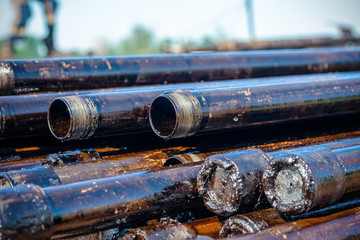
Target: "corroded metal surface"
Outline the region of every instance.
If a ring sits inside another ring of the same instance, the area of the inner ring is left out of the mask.
[[[27,60],[11,60],[0,62],[9,66],[14,75],[14,86],[11,92],[17,94],[30,92],[104,88],[139,85],[160,84],[165,84],[183,82],[192,82],[257,77],[302,74],[358,70],[360,66],[360,49],[355,48],[343,48],[292,50],[256,51],[192,54],[121,57],[96,58],[49,59]]]
[[[269,78],[267,82],[229,86],[223,85],[223,88],[198,89],[189,91],[164,93],[156,98],[151,105],[150,116],[151,127],[156,134],[165,139],[186,137],[196,134],[222,130],[226,130],[264,124],[286,122],[290,121],[350,113],[360,111],[360,76],[356,73],[342,73],[344,74],[314,75],[295,77],[281,77],[282,81],[277,81],[281,78]],[[192,101],[195,97],[198,101]],[[183,109],[191,109],[186,111]]]

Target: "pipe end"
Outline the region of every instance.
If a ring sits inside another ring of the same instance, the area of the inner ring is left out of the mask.
[[[247,217],[242,215],[237,215],[232,217],[231,217],[225,221],[219,233],[219,238],[223,238],[244,234],[253,233],[257,232],[261,230],[254,221]]]
[[[85,139],[91,137],[95,132],[98,126],[98,112],[95,104],[93,100],[88,97],[84,96],[68,96],[55,99],[50,105],[48,113],[48,125],[50,130],[54,137],[61,140],[68,140]]]
[[[11,94],[14,89],[15,85],[15,80],[13,71],[10,66],[6,63],[2,62],[1,64],[0,62],[0,95],[7,95]]]
[[[234,213],[239,209],[242,198],[242,181],[238,173],[238,168],[231,160],[219,157],[219,159],[206,159],[197,175],[197,186],[199,195],[203,198],[206,208],[218,215],[224,216],[228,216]]]
[[[312,205],[315,192],[314,181],[310,170],[307,165],[299,156],[288,153],[283,153],[272,160],[266,169],[263,175],[263,185],[266,197],[272,206],[277,209],[278,212],[286,214],[299,214],[308,211]]]
[[[204,160],[205,159],[201,157],[201,154],[179,154],[171,157],[166,160],[163,166],[169,166],[183,164],[191,163],[195,162],[199,162]]]
[[[195,134],[200,126],[201,118],[201,106],[199,100],[192,94],[188,92],[168,92],[156,97],[152,103],[150,111],[150,125],[155,134],[166,140],[174,138],[181,138],[190,136]]]

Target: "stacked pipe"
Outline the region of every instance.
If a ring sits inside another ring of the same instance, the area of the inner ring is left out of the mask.
[[[299,235],[324,238],[316,232],[320,229],[338,229],[340,223],[345,225],[334,236],[359,237],[360,143],[360,132],[358,121],[360,111],[360,71],[360,48],[332,48],[334,49],[258,51],[155,56],[72,59],[17,60],[0,62],[0,93],[5,96],[0,96],[0,239],[51,239],[62,238],[85,239],[168,239],[219,238],[228,237],[257,239],[275,237],[278,232],[285,238]],[[46,151],[26,155],[21,152],[27,149],[40,149],[42,143]]]

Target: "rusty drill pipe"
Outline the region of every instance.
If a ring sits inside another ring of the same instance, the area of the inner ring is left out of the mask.
[[[97,179],[115,176],[129,172],[139,171],[159,168],[163,167],[165,160],[169,158],[169,153],[165,152],[156,152],[143,156],[138,156],[127,158],[119,157],[118,159],[114,158],[106,160],[101,160],[84,163],[68,165],[47,165],[47,164],[40,166],[18,170],[11,171],[0,173],[0,179],[3,184],[0,184],[0,188],[13,187],[20,185],[33,184],[43,187],[66,184],[93,179]]]
[[[84,233],[107,229],[117,226],[123,226],[128,223],[134,224],[164,216],[172,212],[184,211],[202,206],[202,202],[196,192],[196,176],[200,166],[187,164],[180,167],[146,171],[102,179],[44,188],[34,185],[25,185],[0,190],[0,223],[2,227],[0,232],[4,238],[20,239],[25,236],[29,238],[44,239],[57,234],[62,235],[66,233],[70,234],[80,230]]]
[[[356,84],[360,77],[360,72],[346,73],[303,76],[278,77],[247,80],[237,80],[218,82],[181,84],[164,86],[156,86],[147,90],[134,88],[126,92],[108,93],[63,97],[55,99],[49,107],[48,120],[50,130],[55,137],[61,140],[68,140],[86,138],[97,136],[104,136],[145,131],[150,131],[149,120],[150,105],[156,97],[164,92],[171,91],[177,91],[181,89],[212,89],[218,92],[223,92],[224,87],[237,87],[249,89],[250,87],[261,86],[271,84],[295,83],[304,82],[311,83],[318,81],[322,83],[332,80],[337,83],[337,80],[344,80],[343,84],[355,84],[352,94],[356,94]],[[164,101],[156,101],[152,104],[150,120],[153,129],[159,124],[166,124],[166,118],[164,123],[157,123],[157,121],[163,121],[162,116],[167,114],[169,105],[164,104],[166,109],[162,109]],[[342,91],[341,86],[335,86],[339,87],[338,92]],[[181,126],[188,123],[185,118],[185,121]],[[185,113],[191,114],[191,109]],[[343,87],[353,87],[348,85]],[[159,112],[156,109],[160,107]]]
[[[352,77],[344,75],[314,75],[298,77],[297,81],[291,81],[294,77],[283,78],[283,82],[273,82],[269,81],[263,85],[241,85],[221,88],[201,89],[178,92],[174,91],[165,93],[157,97],[152,103],[150,113],[150,123],[153,130],[158,136],[164,139],[181,138],[217,130],[225,130],[270,123],[275,123],[350,113],[358,112],[360,108],[360,77],[356,72]]]
[[[332,214],[328,216],[301,219],[296,221],[278,225],[253,234],[247,234],[243,236],[240,235],[229,238],[230,239],[248,240],[263,239],[317,239],[321,240],[334,239],[359,239],[360,235],[360,206],[355,208]]]
[[[353,146],[329,150],[320,146],[308,147],[302,151],[283,151],[273,155],[273,159],[265,171],[262,179],[266,195],[272,206],[276,208],[279,212],[290,215],[302,213],[334,203],[346,193],[352,193],[360,190],[360,145]]]
[[[313,218],[317,218],[331,215],[332,214],[351,209],[360,206],[360,198],[355,198],[350,200],[346,200],[340,203],[318,210],[298,215],[288,217],[280,215],[274,208],[270,208],[248,213],[235,215],[227,219],[224,223],[220,231],[219,236],[221,238],[229,237],[233,236],[246,234],[259,232],[272,227],[289,222],[293,222],[300,219]]]
[[[258,51],[215,53],[141,56],[98,58],[41,59],[33,60],[9,60],[0,62],[0,95],[45,91],[58,91],[78,89],[90,89],[142,85],[219,80],[271,76],[347,71],[353,71],[360,68],[360,48],[336,48],[322,49]]]
[[[287,150],[266,153],[258,149],[250,149],[242,151],[235,151],[217,154],[211,156],[206,158],[197,176],[197,184],[199,195],[203,198],[206,208],[220,216],[228,216],[235,213],[240,210],[263,208],[267,203],[261,182],[263,173],[267,167],[271,159],[286,152],[306,152],[312,147],[301,147]],[[360,138],[342,140],[318,145],[318,148],[333,154],[332,151],[340,151],[341,148],[356,148],[360,146]],[[346,155],[351,157],[351,154]]]
[[[76,149],[78,150],[48,154],[47,156],[43,157],[24,159],[20,159],[16,161],[0,164],[0,172],[4,172],[7,171],[24,169],[46,164],[46,165],[53,166],[65,165],[86,162],[101,160],[102,158],[98,152],[93,149]]]
[[[171,219],[160,222],[157,221],[147,226],[141,227],[127,231],[124,235],[118,238],[120,240],[150,239],[192,239],[199,235],[207,236],[217,238],[219,234],[222,224],[218,218],[219,217],[214,216],[214,217],[205,218],[182,224],[178,221]]]

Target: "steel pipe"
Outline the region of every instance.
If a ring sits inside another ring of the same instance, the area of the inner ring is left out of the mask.
[[[232,129],[264,124],[284,122],[358,112],[360,108],[360,75],[356,72],[330,75],[314,75],[294,77],[283,77],[281,81],[273,82],[269,79],[264,85],[241,85],[229,87],[217,88],[167,92],[157,97],[152,103],[150,113],[150,123],[154,132],[163,139],[182,138],[197,134],[215,131]]]
[[[352,71],[360,69],[360,48],[341,48],[293,50],[255,51],[194,54],[139,56],[125,57],[50,59],[22,60],[8,60],[0,62],[0,94],[18,94],[32,92],[104,88],[140,85],[177,83],[182,82],[192,82],[243,78],[300,74],[319,73],[341,71]]]
[[[294,187],[288,187],[289,191],[275,182],[275,174],[263,174],[271,159],[276,159],[285,153],[292,152],[301,154],[301,156],[308,154],[322,154],[320,160],[330,156],[336,156],[335,151],[340,151],[347,148],[359,148],[360,144],[360,138],[344,140],[313,146],[297,148],[266,153],[258,149],[250,149],[243,151],[236,151],[213,155],[207,158],[202,165],[197,177],[197,185],[199,194],[203,199],[207,209],[219,215],[228,216],[235,213],[240,210],[252,210],[266,207],[267,201],[263,192],[262,179],[266,179],[272,184],[270,189],[268,182],[265,182],[266,195],[272,205],[276,208],[272,196],[278,196],[274,190],[281,187],[284,196],[295,198],[297,196],[292,188],[298,189],[293,182]],[[318,193],[312,193],[316,195],[322,194],[330,199],[322,199],[322,207],[331,203],[337,200],[342,196],[342,192],[335,192],[342,189],[342,185],[334,186],[338,181],[328,182],[332,184],[326,185],[327,189]],[[354,150],[346,156],[353,156]],[[329,177],[333,177],[332,173],[329,169]],[[334,189],[330,192],[332,186]],[[330,198],[331,194],[335,196]],[[302,203],[300,199],[298,204]],[[314,151],[318,149],[322,151]]]
[[[292,151],[285,151],[274,154],[271,162],[264,173],[263,178],[263,183],[266,195],[270,203],[280,212],[286,214],[297,214],[307,212],[313,209],[320,208],[333,203],[340,199],[344,194],[356,192],[360,190],[360,145],[353,146],[330,150],[322,147],[321,145]]]

